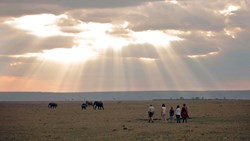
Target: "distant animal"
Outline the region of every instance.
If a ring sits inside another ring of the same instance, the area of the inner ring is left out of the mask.
[[[49,103],[48,106],[48,108],[57,108],[58,105],[55,103]]]
[[[103,102],[101,101],[95,101],[93,105],[93,107],[96,111],[96,107],[98,110],[102,110],[100,109],[104,110]]]
[[[87,106],[93,106],[93,102],[89,101],[86,101]]]
[[[81,106],[82,109],[86,109],[88,105],[85,103],[84,102]]]

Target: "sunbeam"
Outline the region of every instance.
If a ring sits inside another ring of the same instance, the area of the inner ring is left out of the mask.
[[[0,91],[28,91],[79,92],[121,91],[166,90],[192,90],[249,89],[249,85],[245,84],[249,81],[249,48],[249,3],[245,0],[239,0],[239,2],[227,1],[200,2],[199,0],[185,1],[174,0],[154,1],[143,1],[139,0],[115,3],[108,1],[104,3],[94,1],[88,2],[80,0],[76,3],[43,1],[27,3],[16,1],[5,1],[0,4],[1,9],[0,20]]]

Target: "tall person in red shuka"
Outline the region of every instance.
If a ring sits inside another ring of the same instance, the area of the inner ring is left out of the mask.
[[[184,124],[184,122],[187,123],[187,119],[189,118],[188,111],[186,105],[187,104],[183,104],[183,106],[181,110],[181,115],[183,122]]]

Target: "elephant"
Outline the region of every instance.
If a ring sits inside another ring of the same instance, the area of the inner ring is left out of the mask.
[[[93,106],[93,102],[89,101],[86,101],[86,105],[89,106]]]
[[[82,109],[86,109],[88,105],[85,103],[84,102],[81,106]]]
[[[103,102],[101,101],[95,101],[93,105],[93,107],[96,111],[96,107],[98,110],[104,110]]]
[[[48,108],[57,108],[58,105],[55,103],[49,103],[48,106]]]

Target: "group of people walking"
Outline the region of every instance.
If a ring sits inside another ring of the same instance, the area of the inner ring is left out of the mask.
[[[182,123],[187,123],[187,119],[189,118],[188,111],[186,104],[183,104],[183,106],[181,109],[179,105],[178,104],[175,111],[173,107],[170,108],[169,113],[169,118],[170,122],[173,122],[174,118],[174,115],[176,115],[176,121],[177,123],[181,123],[181,119],[182,119]],[[148,109],[148,122],[152,122],[152,123],[154,122],[153,118],[155,111],[155,109],[153,105],[150,105]],[[165,104],[162,104],[161,111],[161,117],[163,121],[164,121],[168,120],[166,118],[166,108]]]

